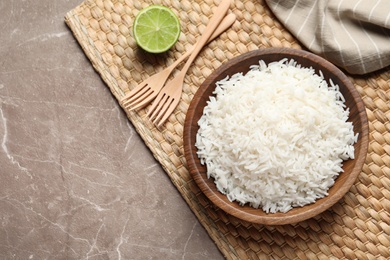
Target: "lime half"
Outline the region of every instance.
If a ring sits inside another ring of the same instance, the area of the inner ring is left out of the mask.
[[[152,5],[141,10],[137,15],[134,21],[133,28],[133,34],[136,41],[139,46],[146,51],[152,53],[161,53],[170,49],[177,41],[179,37],[181,28],[180,27],[180,22],[178,18],[171,9],[160,5]]]

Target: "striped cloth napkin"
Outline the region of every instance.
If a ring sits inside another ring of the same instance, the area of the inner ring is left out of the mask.
[[[276,16],[295,37],[307,48],[311,51],[323,57],[352,74],[364,74],[375,71],[390,65],[390,0],[266,0],[267,4]]]

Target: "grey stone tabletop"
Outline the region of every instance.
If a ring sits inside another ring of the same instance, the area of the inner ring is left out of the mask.
[[[0,195],[0,259],[223,259],[222,255],[158,163],[147,148],[106,86],[94,70],[64,21],[65,14],[83,1],[81,0],[45,0],[39,1],[7,0],[0,2]]]

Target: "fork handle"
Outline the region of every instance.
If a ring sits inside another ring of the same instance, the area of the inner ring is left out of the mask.
[[[235,14],[231,13],[230,13],[223,19],[217,28],[210,37],[207,42],[208,43],[215,39],[216,38],[225,31],[235,22],[236,18]],[[191,53],[195,50],[196,44],[194,44],[181,56],[175,62],[170,65],[170,67],[175,67],[188,57]]]
[[[222,1],[217,8],[214,14],[210,20],[203,33],[201,37],[196,44],[196,45],[191,55],[184,66],[182,70],[183,74],[185,74],[196,57],[207,42],[222,20],[228,10],[230,6],[231,0],[222,0]]]

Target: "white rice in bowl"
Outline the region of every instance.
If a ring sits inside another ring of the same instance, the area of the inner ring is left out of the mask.
[[[206,164],[208,178],[214,178],[217,189],[228,197],[229,201],[236,201],[242,205],[247,204],[255,208],[260,208],[267,213],[286,212],[295,207],[303,206],[314,202],[318,199],[328,195],[328,190],[342,170],[343,160],[354,159],[354,144],[359,136],[354,134],[352,122],[347,122],[349,111],[345,106],[343,96],[336,85],[331,82],[329,84],[311,68],[303,68],[293,60],[284,60],[267,64],[261,60],[258,65],[254,65],[247,74],[238,73],[217,82],[214,94],[208,102],[198,123],[199,127],[196,139],[197,154],[202,164]]]

